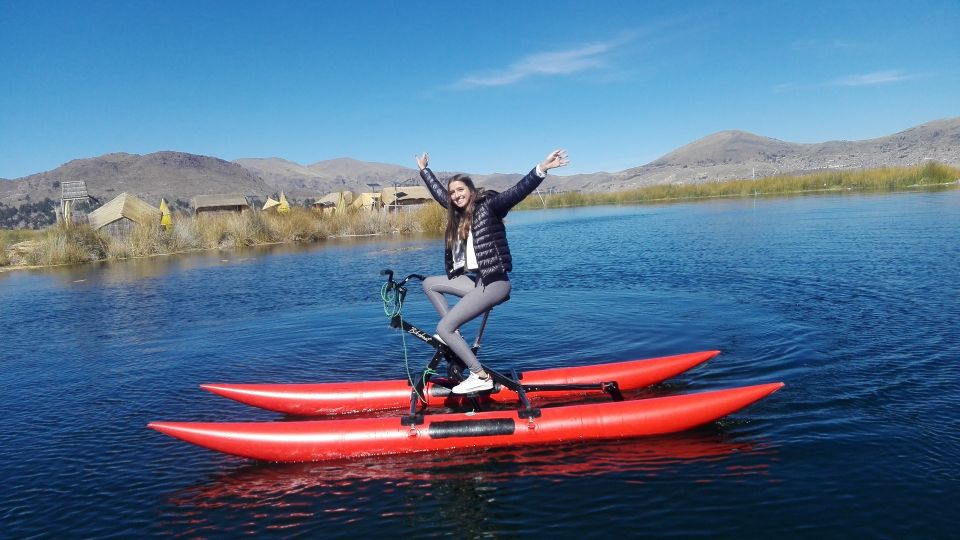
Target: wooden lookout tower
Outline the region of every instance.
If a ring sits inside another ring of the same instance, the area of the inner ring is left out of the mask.
[[[72,224],[72,208],[74,201],[90,201],[94,198],[88,194],[85,181],[66,181],[61,183],[62,190],[59,211],[57,215],[58,222],[62,219],[64,223],[68,226]]]

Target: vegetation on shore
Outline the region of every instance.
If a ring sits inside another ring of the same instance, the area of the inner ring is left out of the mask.
[[[680,184],[658,185],[623,191],[604,193],[592,193],[570,192],[543,195],[543,200],[536,196],[529,197],[517,207],[527,209],[615,204],[629,204],[653,202],[686,201],[700,199],[728,197],[778,196],[813,193],[854,191],[863,192],[884,192],[923,189],[944,189],[960,180],[960,168],[936,163],[910,167],[896,167],[866,170],[833,171],[797,176],[780,176],[695,184]]]
[[[429,203],[411,212],[374,212],[354,211],[319,214],[305,208],[291,208],[287,214],[252,212],[191,217],[180,213],[173,221],[173,225],[168,231],[159,225],[137,226],[124,238],[115,239],[86,225],[67,227],[56,225],[43,230],[0,230],[0,267],[46,266],[132,258],[207,249],[227,249],[277,243],[313,242],[336,237],[400,233],[442,233],[446,223],[446,211],[437,204]],[[866,192],[930,189],[943,189],[960,185],[960,168],[933,163],[921,166],[851,171],[836,171],[800,176],[782,176],[714,183],[682,185],[661,185],[612,193],[586,193],[572,192],[528,197],[518,208],[534,208],[680,201],[724,197],[780,196],[795,194],[851,191]]]
[[[112,238],[104,232],[94,230],[87,225],[55,226],[39,231],[28,230],[0,231],[0,266],[47,266],[132,258],[208,249],[226,249],[278,243],[314,242],[329,238],[383,234],[434,233],[442,232],[445,222],[445,212],[438,204],[430,203],[412,212],[374,212],[350,211],[340,214],[319,214],[304,208],[292,208],[286,213],[246,212],[242,214],[203,215],[194,217],[181,215],[173,220],[173,225],[168,231],[158,224],[134,227],[125,238]]]

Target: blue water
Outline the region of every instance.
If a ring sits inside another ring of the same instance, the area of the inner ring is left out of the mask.
[[[0,273],[0,471],[0,538],[261,537],[335,538],[381,536],[555,537],[900,538],[957,538],[955,510],[960,504],[960,191],[928,194],[854,195],[515,212],[507,223],[515,259],[513,299],[493,312],[482,354],[491,365],[526,369],[630,359],[716,348],[721,356],[653,390],[666,395],[780,380],[788,386],[760,403],[713,424],[674,436],[550,447],[447,453],[296,465],[257,463],[197,448],[145,428],[149,420],[274,420],[279,416],[218,398],[197,388],[203,382],[305,382],[403,378],[405,367],[400,335],[387,327],[379,296],[380,268],[391,267],[401,273],[439,273],[442,257],[438,239],[405,237],[203,254],[62,269]],[[427,328],[436,319],[422,293],[409,295],[405,317]],[[410,361],[419,368],[429,351],[408,340]]]

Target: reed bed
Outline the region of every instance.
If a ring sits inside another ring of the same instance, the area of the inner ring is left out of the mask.
[[[292,208],[285,214],[261,212],[192,216],[176,215],[169,230],[155,224],[134,227],[124,238],[113,238],[103,231],[96,231],[85,225],[66,227],[60,224],[41,231],[25,230],[0,230],[0,267],[41,266],[83,263],[100,260],[114,260],[208,249],[231,249],[274,243],[316,242],[333,237],[412,233],[441,234],[446,227],[446,209],[432,202],[413,210],[397,212],[375,212],[348,210],[342,213],[321,213],[305,208]],[[538,196],[528,197],[519,208],[535,208],[679,201],[721,197],[778,196],[817,192],[884,191],[927,189],[944,189],[960,185],[960,168],[934,163],[921,166],[855,171],[835,171],[799,176],[782,176],[691,185],[661,185],[627,191],[606,193],[588,193],[570,192],[545,195],[543,203]]]
[[[0,231],[0,266],[40,266],[81,263],[99,260],[116,260],[209,249],[230,249],[277,243],[315,242],[334,237],[389,234],[436,233],[443,231],[446,217],[445,210],[434,202],[411,211],[387,212],[348,211],[343,213],[321,213],[305,208],[292,208],[286,213],[247,212],[242,214],[225,214],[193,216],[179,215],[174,217],[172,228],[167,229],[157,224],[133,226],[125,236],[114,238],[102,231],[95,231],[86,225],[67,227],[60,225],[41,231]]]
[[[30,229],[17,229],[7,230],[0,230],[0,246],[9,246],[22,241],[33,240],[42,235],[42,231]]]
[[[108,249],[109,239],[85,225],[69,227],[58,225],[39,231],[33,231],[29,234],[10,234],[15,231],[6,231],[2,238],[0,266],[47,266],[82,263],[105,259]]]
[[[12,247],[25,242],[31,242],[40,237],[43,233],[39,231],[28,229],[18,229],[14,230],[0,230],[0,267],[8,266],[16,262],[16,254],[8,252]]]
[[[421,233],[435,235],[441,234],[445,231],[447,218],[447,210],[435,202],[429,202],[411,211],[398,213],[395,232],[406,234],[411,233]]]
[[[872,191],[893,191],[923,189],[944,189],[957,185],[960,178],[960,168],[936,163],[919,166],[847,171],[834,171],[796,176],[779,176],[697,184],[679,184],[659,185],[625,191],[605,193],[591,193],[569,192],[544,195],[543,202],[536,196],[529,197],[517,207],[528,209],[548,207],[561,207],[679,201],[725,197],[779,196],[819,192]]]

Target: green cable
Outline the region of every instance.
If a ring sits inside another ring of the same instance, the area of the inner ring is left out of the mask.
[[[404,360],[408,381],[416,393],[418,398],[422,403],[427,404],[428,402],[425,396],[418,391],[410,371],[408,355],[408,349],[405,340],[405,332],[402,327],[402,302],[400,299],[399,294],[395,293],[391,297],[388,290],[388,283],[385,283],[381,290],[381,297],[384,304],[384,311],[386,316],[391,319],[395,316],[400,318],[401,324],[401,337],[404,355]],[[434,375],[438,373],[428,367],[423,371],[423,378],[425,379],[427,374]]]

